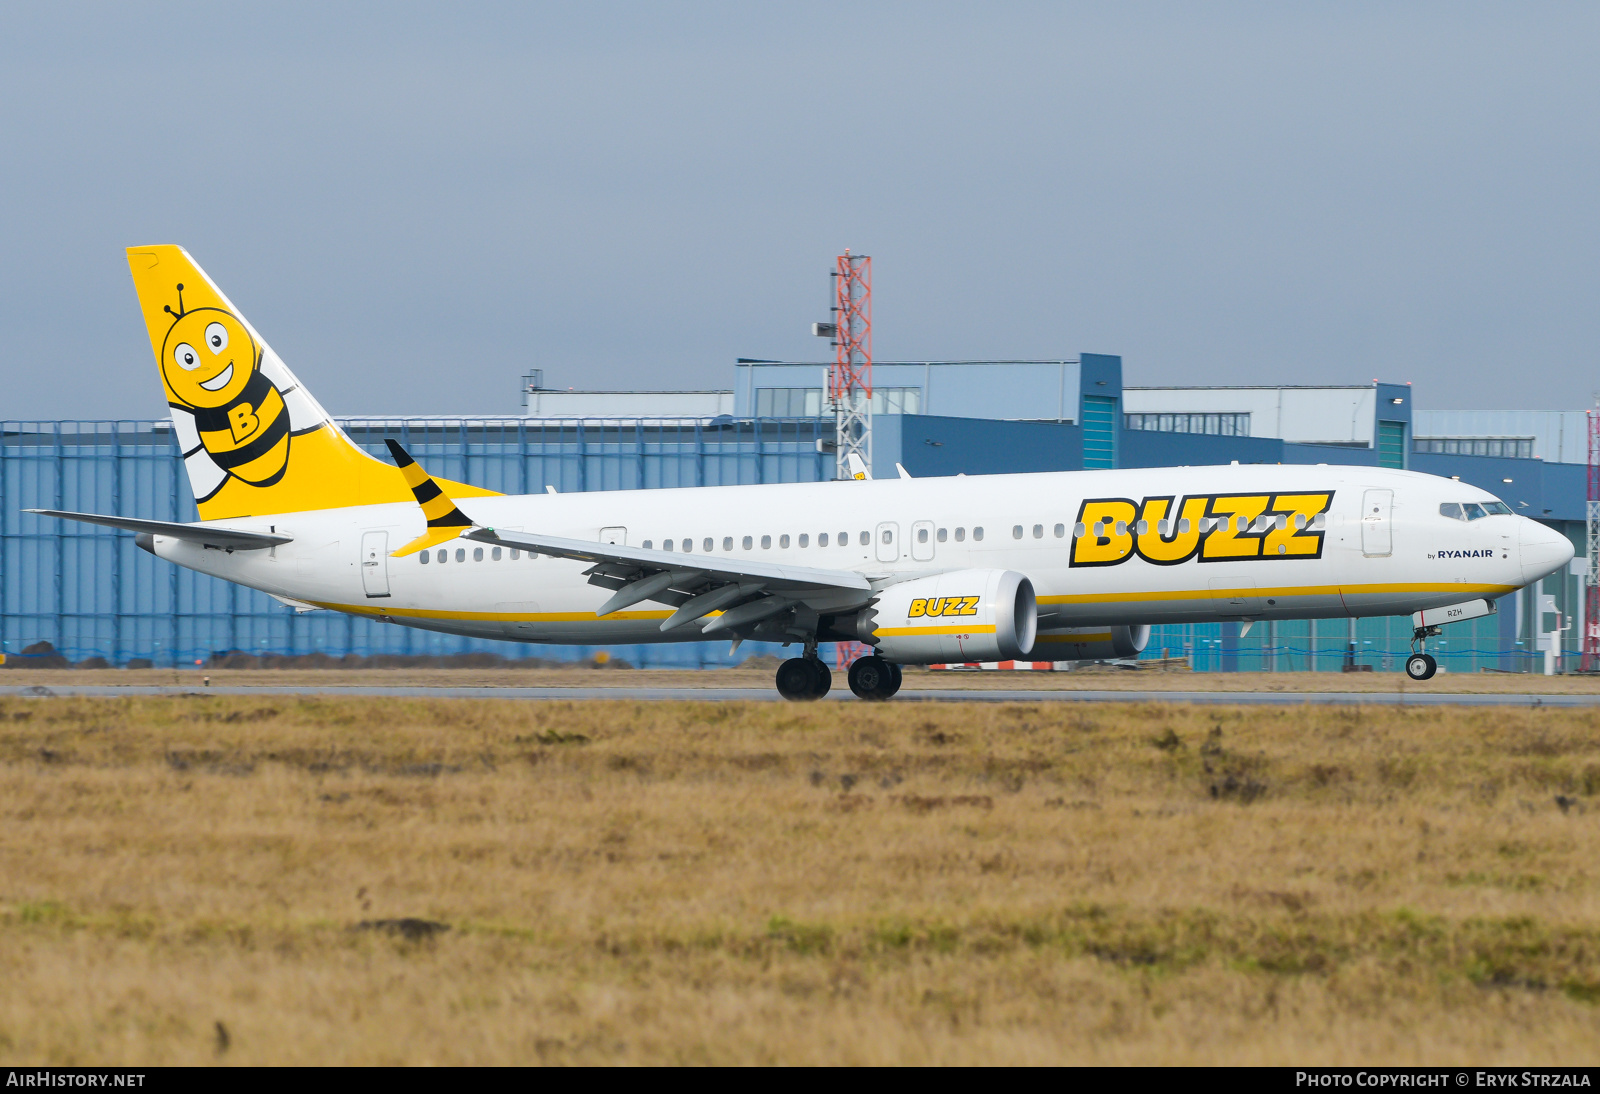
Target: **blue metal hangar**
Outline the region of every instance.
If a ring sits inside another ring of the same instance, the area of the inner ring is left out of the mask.
[[[1586,572],[1586,412],[1420,411],[1409,385],[1238,387],[1124,387],[1121,357],[1085,353],[1052,361],[876,362],[873,367],[873,464],[880,474],[900,463],[914,477],[1231,462],[1332,463],[1407,468],[1470,482],[1568,535],[1578,548],[1571,570],[1502,601],[1497,615],[1456,627],[1432,646],[1447,671],[1540,671],[1546,645],[1559,650],[1562,668],[1576,668]],[[441,635],[318,611],[298,613],[269,597],[172,566],[137,549],[128,534],[21,513],[31,507],[103,512],[170,520],[197,519],[169,422],[164,421],[16,421],[0,423],[0,647],[11,665],[39,663],[22,652],[48,642],[57,659],[99,665],[193,665],[225,652],[290,655],[494,655],[509,658],[588,658],[595,649],[527,646]],[[580,391],[547,389],[538,371],[524,376],[522,413],[500,416],[339,419],[349,436],[382,459],[391,435],[437,474],[506,492],[601,490],[816,480],[834,476],[833,418],[826,404],[827,364],[740,359],[729,389],[701,391]],[[1196,670],[1338,670],[1350,663],[1397,669],[1409,646],[1409,618],[1264,624],[1241,639],[1238,623],[1156,627],[1145,657],[1188,657]],[[609,652],[641,667],[728,664],[726,643],[615,648]]]

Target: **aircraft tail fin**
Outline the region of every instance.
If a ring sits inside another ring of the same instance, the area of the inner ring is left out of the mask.
[[[130,269],[159,370],[174,429],[202,521],[403,501],[413,496],[401,470],[366,453],[345,434],[220,289],[180,246],[159,245],[127,249]],[[457,496],[483,496],[494,492],[451,482]]]
[[[423,511],[427,524],[424,534],[391,553],[391,557],[406,557],[457,537],[473,526],[473,522],[461,512],[454,502],[428,473],[413,459],[399,443],[391,438],[386,438],[386,443],[415,499]]]

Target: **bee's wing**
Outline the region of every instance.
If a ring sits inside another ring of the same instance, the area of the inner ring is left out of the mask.
[[[216,464],[201,442],[193,414],[186,408],[169,403],[170,414],[179,448],[182,453],[197,504],[208,499],[216,493],[227,480],[227,473]]]
[[[289,418],[289,426],[291,433],[297,434],[318,428],[329,421],[328,414],[286,367],[270,347],[263,347],[259,367],[262,373],[278,390],[283,399]]]

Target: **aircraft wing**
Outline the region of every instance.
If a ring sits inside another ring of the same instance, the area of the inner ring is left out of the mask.
[[[200,543],[205,546],[226,550],[257,550],[292,542],[289,536],[223,528],[204,524],[190,524],[113,516],[41,509],[29,509],[25,512],[111,527],[135,532],[169,537]]]
[[[590,563],[589,582],[616,592],[596,613],[599,617],[650,599],[679,608],[661,626],[668,631],[720,610],[722,614],[705,626],[706,631],[735,630],[796,608],[829,609],[865,604],[873,593],[868,579],[854,571],[792,566],[738,557],[671,552],[481,527],[465,533],[462,538]]]

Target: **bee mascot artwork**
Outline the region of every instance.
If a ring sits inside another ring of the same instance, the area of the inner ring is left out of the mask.
[[[236,307],[182,248],[170,244],[129,248],[126,255],[169,405],[173,440],[187,472],[200,519],[204,521],[410,501],[413,494],[400,468],[363,450],[346,435]],[[455,497],[489,496],[495,491],[438,480]]]
[[[173,410],[192,414],[200,448],[222,474],[216,476],[215,494],[231,475],[258,488],[272,486],[282,478],[288,466],[291,438],[289,416],[281,393],[260,369],[262,352],[247,329],[234,314],[218,307],[198,307],[185,311],[182,302],[183,283],[178,283],[178,309],[164,308],[174,318],[160,353],[162,373]]]

